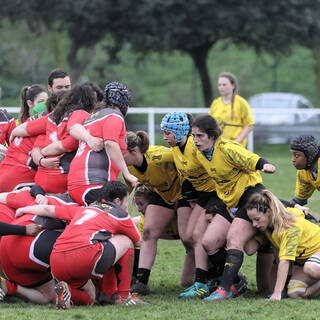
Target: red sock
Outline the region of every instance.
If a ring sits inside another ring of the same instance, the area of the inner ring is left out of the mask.
[[[109,270],[104,273],[102,281],[102,289],[105,294],[107,297],[111,297],[113,294],[117,292],[117,278],[116,276],[114,267],[111,267]]]
[[[100,293],[102,290],[102,279],[91,279],[96,289],[96,294]]]
[[[8,280],[7,279],[6,284],[8,290],[7,295],[15,295],[17,291],[17,285],[14,283]]]
[[[73,288],[69,286],[69,287],[71,294],[71,299],[74,305],[90,305],[94,302],[93,301],[85,291],[79,289]]]
[[[125,254],[119,259],[117,263],[120,267],[120,270],[117,275],[119,280],[118,289],[118,294],[125,300],[128,296],[130,291],[130,287],[132,276],[133,267],[134,261],[134,250],[133,248],[129,248]]]

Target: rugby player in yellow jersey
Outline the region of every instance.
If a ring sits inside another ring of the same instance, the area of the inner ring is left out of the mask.
[[[302,205],[306,205],[307,201],[312,195],[315,190],[320,190],[319,160],[320,152],[318,142],[313,135],[300,135],[292,140],[290,146],[291,151],[292,155],[292,162],[294,166],[298,171],[297,172],[296,189],[294,198],[292,200],[296,203]]]
[[[236,77],[232,73],[226,72],[221,72],[218,77],[218,89],[221,95],[221,96],[213,101],[211,105],[209,114],[216,119],[222,130],[222,137],[238,142],[245,147],[247,143],[247,136],[252,130],[254,125],[254,121],[250,107],[247,101],[242,97],[237,94],[239,88]]]
[[[153,192],[145,186],[139,183],[134,190],[133,204],[135,204],[141,216],[137,216],[133,218],[133,219],[137,226],[142,237],[143,237],[144,219],[147,207],[152,200],[152,196]],[[195,273],[194,266],[194,256],[187,251],[185,257],[183,267],[181,274],[180,281],[182,287],[188,287],[193,284],[194,280]],[[177,219],[177,214],[166,227],[160,237],[161,239],[170,240],[176,240],[180,239],[178,232]],[[137,277],[139,258],[140,249],[135,248],[135,259],[133,273],[133,277]]]
[[[247,213],[255,228],[263,232],[269,240],[279,251],[278,255],[279,261],[276,283],[272,294],[270,300],[280,300],[282,291],[285,287],[290,265],[296,264],[288,286],[288,296],[292,298],[304,298],[319,293],[320,287],[320,230],[319,226],[304,219],[302,212],[297,209],[289,208],[285,208],[279,200],[268,190],[264,190],[251,196],[247,204]]]
[[[275,173],[275,167],[264,159],[255,154],[248,151],[242,146],[236,142],[220,137],[221,130],[216,120],[208,115],[198,116],[192,126],[192,133],[195,145],[198,149],[197,156],[198,160],[215,182],[217,197],[211,199],[211,202],[216,202],[216,215],[207,230],[203,238],[203,244],[207,252],[214,252],[220,246],[223,241],[227,240],[227,255],[221,283],[218,289],[204,300],[208,301],[232,298],[241,288],[238,290],[232,286],[243,262],[244,250],[246,244],[256,232],[246,214],[245,206],[248,199],[252,193],[260,191],[264,189],[261,176],[258,170],[268,173]],[[230,220],[230,212],[235,213],[235,218]],[[220,243],[216,244],[218,238]],[[223,203],[221,206],[221,199]]]
[[[167,225],[174,219],[175,215],[174,201],[181,196],[181,182],[173,158],[171,149],[163,146],[149,146],[149,139],[147,133],[143,131],[137,131],[136,133],[132,132],[127,132],[127,150],[124,155],[125,161],[131,174],[137,177],[138,181],[153,191],[149,200],[149,204],[146,209],[143,230],[143,242],[141,248],[137,278],[137,282],[132,285],[132,291],[144,295],[149,293],[149,287],[147,286],[151,270],[156,256],[157,248],[157,242]]]
[[[176,168],[184,183],[190,182],[196,192],[195,198],[192,207],[189,202],[184,199],[178,201],[178,223],[179,235],[187,250],[193,250],[195,257],[196,274],[194,284],[179,295],[180,299],[191,298],[202,298],[208,295],[212,289],[211,283],[216,282],[210,280],[214,280],[215,276],[213,268],[208,270],[208,256],[202,245],[202,238],[207,228],[208,224],[205,217],[205,208],[211,197],[215,195],[215,184],[196,157],[197,151],[191,135],[192,116],[183,112],[171,112],[164,116],[161,123],[161,129],[163,132],[163,138],[171,147]],[[226,255],[220,252],[215,252],[210,259],[210,261],[223,259]]]

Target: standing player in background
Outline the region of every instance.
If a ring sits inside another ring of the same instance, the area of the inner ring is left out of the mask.
[[[221,96],[213,101],[211,105],[209,114],[216,119],[222,130],[222,137],[233,140],[241,144],[245,147],[247,143],[247,135],[253,130],[254,122],[250,107],[246,100],[237,94],[239,89],[236,77],[232,73],[226,72],[221,72],[218,77],[218,88]]]

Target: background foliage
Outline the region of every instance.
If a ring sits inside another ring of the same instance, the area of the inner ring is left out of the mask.
[[[110,80],[119,80],[129,84],[134,94],[134,106],[187,107],[208,106],[213,97],[217,96],[216,78],[219,71],[232,71],[238,76],[243,96],[247,98],[254,93],[270,91],[285,91],[303,93],[315,104],[319,106],[320,79],[319,23],[320,2],[308,0],[281,0],[274,2],[267,1],[241,0],[214,1],[210,0],[185,1],[179,0],[138,0],[133,2],[129,0],[87,0],[71,1],[36,0],[30,1],[2,0],[0,16],[0,83],[4,91],[3,104],[18,104],[19,89],[24,85],[39,82],[45,84],[49,71],[56,67],[63,67],[71,72],[74,82],[89,79],[103,86]]]

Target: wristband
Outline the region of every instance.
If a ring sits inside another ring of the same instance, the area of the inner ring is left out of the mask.
[[[39,159],[39,164],[42,168],[43,166],[41,164],[41,160],[47,157],[43,156]]]

